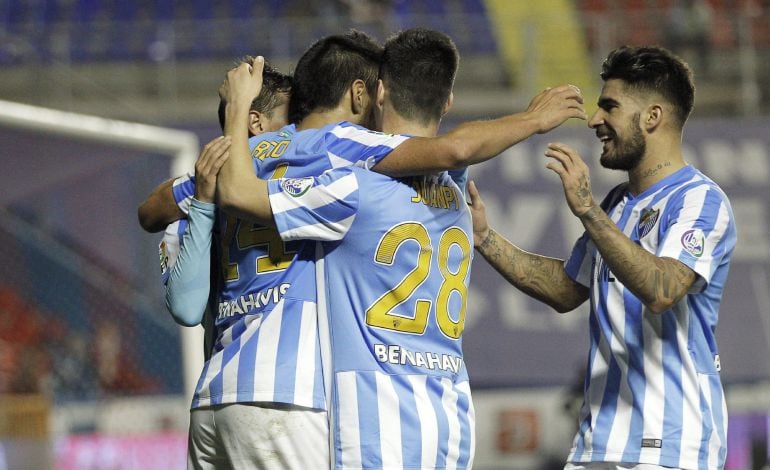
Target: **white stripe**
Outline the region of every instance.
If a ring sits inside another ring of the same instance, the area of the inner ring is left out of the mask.
[[[427,375],[411,375],[407,377],[411,385],[413,390],[416,407],[419,419],[422,445],[421,454],[421,464],[422,468],[434,468],[436,465],[436,458],[438,450],[438,424],[436,414],[427,392],[426,382],[428,377]]]
[[[457,402],[458,396],[453,387],[453,382],[447,378],[442,378],[441,381],[443,389],[442,399],[442,403],[448,423],[448,429],[449,433],[448,440],[448,450],[446,460],[446,470],[457,468],[457,463],[460,453],[461,431],[457,407]]]
[[[597,318],[598,340],[591,365],[591,374],[589,381],[587,403],[583,405],[589,407],[591,419],[591,428],[587,429],[583,441],[583,455],[593,453],[593,434],[596,429],[596,421],[599,417],[599,412],[601,409],[604,392],[607,386],[607,373],[609,369],[609,356],[610,358],[609,345],[601,329],[601,323]],[[599,292],[601,285],[597,282],[593,284],[594,293],[592,298],[596,301],[600,298]],[[599,265],[598,261],[594,267],[593,279],[598,279],[599,275]],[[599,308],[594,301],[594,313],[598,316]],[[596,256],[597,262],[601,256],[597,253]],[[581,424],[584,416],[581,416]]]
[[[316,304],[312,302],[303,302],[301,316],[300,330],[298,342],[297,363],[295,378],[295,392],[294,403],[301,406],[312,407],[314,406],[313,396],[315,379],[315,350],[317,326],[316,311]]]
[[[683,367],[682,372],[682,422],[680,455],[679,466],[683,468],[697,466],[699,455],[699,443],[702,437],[703,427],[703,416],[700,409],[700,392],[698,384],[698,375],[690,355],[688,347],[689,321],[689,312],[685,298],[673,307],[678,322],[677,331],[677,345],[682,356]]]
[[[327,155],[332,169],[350,166],[354,163],[350,161],[331,152],[327,151]]]
[[[259,331],[262,318],[261,314],[255,315],[247,315],[243,320],[245,323],[245,331],[239,336],[239,344],[237,354],[222,368],[222,377],[223,389],[222,387],[223,398],[228,395],[233,394],[232,399],[234,400],[237,395],[237,391],[242,389],[238,385],[239,378],[238,373],[238,368],[242,355],[244,344]],[[232,337],[232,326],[229,330],[229,336]],[[248,357],[245,362],[248,364]]]
[[[394,148],[409,138],[401,135],[391,135],[373,132],[350,126],[343,127],[338,125],[332,129],[330,133],[340,138],[360,143],[367,146],[379,146],[384,145]]]
[[[642,438],[663,439],[663,411],[665,404],[665,375],[662,366],[663,361],[662,316],[648,312],[645,307],[643,311],[643,368],[645,376],[645,384],[644,401],[642,411],[643,431]],[[640,462],[659,462],[661,449],[643,446],[640,450]],[[641,442],[632,444],[635,446],[641,446]]]
[[[258,331],[258,338],[255,358],[253,391],[255,395],[259,392],[268,392],[274,394],[276,370],[276,360],[280,335],[284,303],[283,298],[263,320]]]
[[[633,401],[628,382],[628,355],[624,352],[628,349],[625,340],[625,325],[626,321],[624,297],[625,286],[616,278],[615,282],[608,283],[606,299],[607,307],[607,319],[611,328],[610,337],[605,339],[609,341],[607,345],[609,352],[615,359],[620,374],[618,396],[616,403],[615,413],[608,434],[606,448],[608,454],[623,452],[629,436]],[[626,236],[630,237],[636,226],[636,222],[632,216],[621,229]],[[613,222],[617,223],[623,211],[617,210],[612,218]],[[597,254],[597,260],[602,261],[596,265],[607,263],[601,259],[601,255]],[[597,405],[601,405],[602,400],[600,397]],[[608,275],[614,276],[609,270]],[[611,358],[607,356],[609,364]]]
[[[324,393],[330,432],[329,437],[331,468],[336,468],[335,435],[336,418],[333,406],[333,387],[332,383],[334,378],[328,305],[326,300],[325,263],[323,246],[319,243],[315,244],[315,272],[317,295],[317,319],[322,373],[324,384]]]
[[[468,380],[455,385],[456,390],[468,397],[468,406],[467,417],[469,425],[470,438],[469,451],[470,452],[468,460],[467,468],[473,468],[473,462],[475,455],[475,445],[476,441],[475,434],[475,410],[472,399],[470,386]]]
[[[704,243],[704,252],[700,259],[695,264],[694,270],[708,281],[710,281],[710,277],[716,267],[711,265],[714,264],[718,265],[719,262],[715,263],[713,256],[713,249],[717,247],[720,241],[725,234],[730,221],[730,217],[728,213],[726,204],[721,203],[713,228],[708,235]]]
[[[361,468],[362,464],[360,444],[360,426],[358,414],[358,407],[356,379],[356,373],[353,371],[341,372],[336,375],[336,390],[339,400],[335,402],[339,409],[339,421],[338,425],[339,437],[339,444],[342,450],[341,461],[342,468]]]
[[[356,217],[354,213],[350,217],[334,222],[311,224],[281,232],[280,236],[284,241],[295,240],[335,241],[344,238]]]
[[[714,415],[712,411],[711,415],[712,419],[711,425],[712,431],[708,441],[707,463],[706,467],[709,469],[716,469],[718,461],[718,451],[720,446],[720,442],[716,426],[716,422],[713,419]],[[707,405],[706,406],[709,410],[713,410],[713,399],[711,392],[711,386],[708,375],[703,374],[699,374],[700,387]]]
[[[209,406],[211,403],[211,396],[210,385],[212,381],[221,371],[223,355],[224,350],[221,350],[212,356],[209,361],[209,366],[206,373],[206,376],[200,388],[201,393],[204,389],[206,392],[204,396],[199,396],[199,406]],[[227,329],[223,335],[223,341],[228,338],[230,343],[232,340],[232,329]]]
[[[403,467],[402,445],[401,438],[401,427],[399,407],[399,398],[389,376],[375,371],[377,395],[382,468],[399,468]]]
[[[291,195],[284,191],[272,193],[269,197],[272,210],[276,214],[297,208],[310,209],[316,209],[343,200],[348,196],[358,190],[358,182],[354,173],[350,173],[326,184],[322,184],[311,187],[306,193],[301,196],[296,197]],[[318,178],[314,181],[318,182]]]

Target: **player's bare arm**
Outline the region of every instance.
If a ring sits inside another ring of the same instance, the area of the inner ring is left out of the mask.
[[[468,122],[460,125],[444,135],[431,138],[412,138],[400,145],[374,167],[376,171],[393,176],[401,176],[463,168],[493,158],[508,148],[535,134],[548,132],[571,118],[587,119],[580,90],[572,85],[564,85],[554,88],[548,88],[533,98],[526,111],[493,120]]]
[[[156,187],[138,208],[138,217],[140,225],[145,231],[153,233],[164,230],[166,226],[186,216],[179,208],[173,196],[172,188],[175,178],[170,178]]]
[[[220,208],[239,217],[252,219],[265,225],[274,225],[268,197],[267,183],[255,175],[251,160],[248,141],[248,117],[251,103],[261,90],[264,59],[260,56],[251,64],[244,63],[229,71],[225,80],[220,89],[220,95],[227,102],[224,134],[231,139],[230,157],[222,166],[217,181],[216,200]]]
[[[545,303],[561,313],[573,310],[588,298],[588,289],[572,280],[565,272],[563,260],[556,259],[527,252],[519,248],[492,229],[488,225],[483,201],[473,181],[468,186],[473,224],[475,248],[508,282],[526,294]]]
[[[658,257],[642,248],[622,233],[602,209],[594,201],[591,189],[588,167],[577,152],[568,146],[557,143],[549,145],[545,155],[555,161],[545,165],[560,176],[568,204],[574,215],[579,218],[613,274],[654,313],[661,313],[669,309],[688,292],[697,279],[695,272],[679,261],[669,257]]]

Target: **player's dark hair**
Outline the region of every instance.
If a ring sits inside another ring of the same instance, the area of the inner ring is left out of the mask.
[[[380,77],[388,88],[389,99],[397,113],[408,119],[416,119],[425,124],[439,120],[451,93],[459,61],[459,54],[453,41],[445,33],[421,28],[412,28],[395,34],[385,42],[383,60],[380,70]]]
[[[268,117],[272,117],[274,109],[279,106],[282,102],[281,94],[290,94],[292,87],[292,76],[283,73],[265,61],[263,72],[263,84],[259,95],[251,103],[250,109],[260,112]],[[220,98],[218,109],[218,115],[220,126],[224,132],[226,102]],[[255,58],[251,56],[246,56],[236,62],[236,66],[245,62],[251,64]]]
[[[620,79],[633,89],[644,92],[652,92],[657,93],[674,106],[679,127],[683,126],[692,111],[694,104],[695,89],[692,70],[685,62],[667,49],[657,46],[636,47],[628,46],[623,46],[611,52],[602,65],[601,78],[605,81],[612,79]]]
[[[289,109],[289,121],[294,123],[299,122],[312,112],[332,109],[338,105],[344,94],[355,80],[362,79],[370,96],[374,97],[382,53],[382,48],[367,34],[353,29],[348,34],[327,36],[314,43],[299,60],[294,71],[294,80]]]

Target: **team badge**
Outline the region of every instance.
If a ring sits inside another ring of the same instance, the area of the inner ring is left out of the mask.
[[[640,239],[647,235],[652,229],[655,225],[659,217],[660,211],[659,209],[646,208],[642,210],[640,219],[638,223],[637,230],[637,234],[639,239]]]
[[[705,237],[701,229],[690,229],[683,234],[681,238],[681,242],[684,249],[689,253],[695,257],[698,258],[704,253]]]
[[[281,181],[281,186],[283,191],[287,193],[293,197],[299,197],[306,193],[310,188],[313,184],[313,178],[307,177],[309,178],[293,178],[285,179]]]

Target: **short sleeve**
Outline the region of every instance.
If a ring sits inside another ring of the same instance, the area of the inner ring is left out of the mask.
[[[565,270],[568,276],[576,282],[586,287],[590,287],[591,278],[592,258],[591,253],[595,247],[585,231],[583,234],[576,242],[569,257],[565,262]]]
[[[399,145],[409,139],[409,136],[389,134],[373,131],[347,123],[334,126],[326,135],[326,149],[333,169],[350,165],[355,165],[367,169],[371,169]]]
[[[331,241],[343,239],[355,219],[359,203],[358,180],[353,168],[348,167],[329,171],[318,177],[296,178],[288,178],[268,181],[269,199],[277,229],[283,240],[303,240]]]
[[[708,184],[702,184],[688,189],[669,201],[667,210],[666,225],[663,229],[658,247],[657,256],[674,258],[686,265],[698,274],[699,278],[692,290],[696,292],[702,290],[710,281],[713,274],[721,263],[723,258],[731,253],[735,244],[735,232],[733,214],[728,200],[722,191]]]
[[[172,185],[172,191],[174,199],[178,207],[184,214],[188,214],[191,201],[195,192],[195,177],[189,174],[186,174],[175,179]]]

